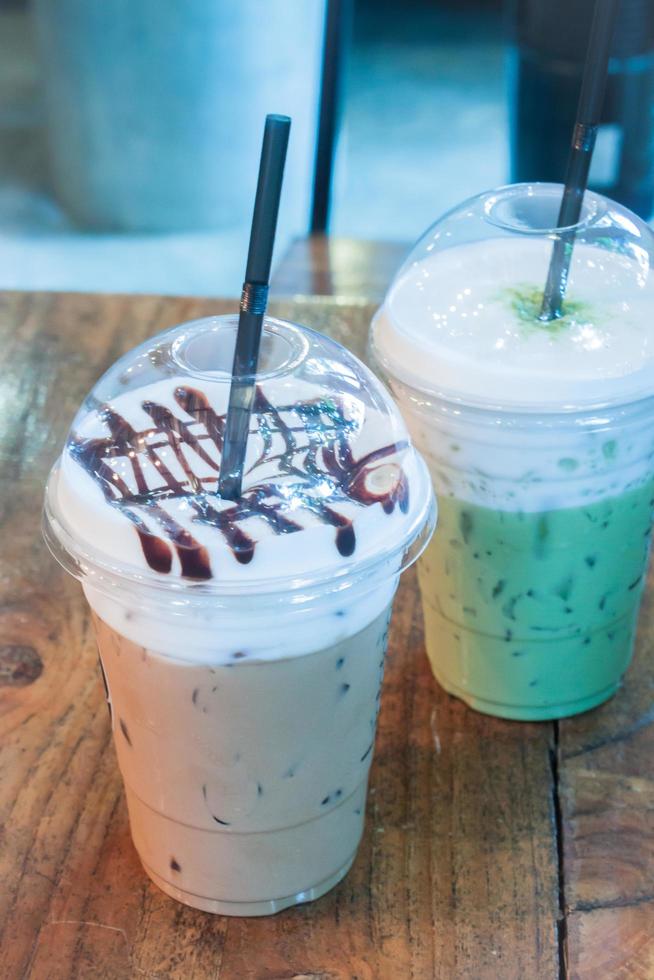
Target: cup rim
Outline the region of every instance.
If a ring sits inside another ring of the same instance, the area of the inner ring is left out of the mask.
[[[231,384],[232,377],[231,366],[210,371],[193,364],[191,348],[209,334],[217,333],[226,329],[232,328],[235,336],[238,327],[239,313],[224,313],[197,318],[183,323],[184,333],[178,335],[170,346],[170,355],[175,364],[186,374],[191,373],[194,379],[206,380],[215,383]],[[309,342],[305,328],[304,332],[293,322],[266,314],[262,326],[262,343],[266,337],[275,337],[286,345],[287,352],[272,368],[243,376],[249,380],[263,381],[290,373],[306,359],[309,349]],[[128,356],[133,352],[127,351]]]
[[[565,237],[593,225],[607,213],[607,202],[591,190],[585,190],[582,201],[582,216],[578,222],[570,225],[558,226],[528,227],[501,217],[497,212],[506,202],[518,198],[547,198],[562,197],[564,185],[559,183],[534,181],[503,185],[497,188],[483,192],[477,197],[483,204],[484,218],[489,224],[516,235],[546,237]]]
[[[475,398],[441,386],[431,385],[419,376],[406,370],[399,370],[384,356],[375,342],[375,324],[383,309],[383,305],[374,313],[368,344],[370,360],[379,376],[392,390],[396,382],[408,389],[413,398],[437,402],[453,412],[464,410],[477,413],[481,416],[509,416],[532,419],[536,415],[545,416],[549,422],[557,418],[568,420],[572,415],[583,416],[601,412],[632,411],[645,410],[648,405],[654,406],[654,389],[650,383],[626,397],[563,400],[555,404],[547,402],[531,403],[517,401],[504,403],[482,398]]]
[[[320,567],[300,575],[294,574],[273,578],[248,578],[241,581],[195,581],[176,576],[168,578],[146,567],[131,565],[111,559],[79,543],[71,529],[57,512],[55,487],[59,470],[59,461],[53,467],[47,480],[42,516],[42,534],[48,549],[57,562],[72,576],[100,590],[139,586],[152,595],[165,594],[171,600],[186,604],[196,602],[202,604],[220,599],[266,596],[289,597],[288,602],[302,601],[303,594],[324,593],[345,589],[371,578],[376,571],[386,570],[388,578],[398,575],[412,565],[426,548],[436,525],[437,507],[426,465],[422,457],[416,454],[422,480],[431,492],[426,495],[423,507],[417,512],[408,533],[394,546],[335,569],[333,565]]]

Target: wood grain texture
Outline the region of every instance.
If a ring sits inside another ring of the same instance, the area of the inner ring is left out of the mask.
[[[379,302],[384,295],[389,283],[409,251],[411,243],[370,241],[319,235],[313,235],[293,241],[277,267],[271,285],[272,294],[279,296],[331,295]]]
[[[554,726],[554,802],[562,826],[552,832],[560,853],[559,882],[562,925],[559,932],[561,963],[569,963],[570,977],[654,977],[652,959],[654,942],[654,584],[651,577],[644,604],[634,663],[618,696],[597,710]],[[288,293],[313,291],[327,294],[344,292],[378,301],[409,247],[395,243],[363,242],[314,236],[294,242],[280,265],[277,284]]]
[[[320,901],[265,920],[229,920],[188,909],[168,899],[144,876],[132,847],[88,615],[79,586],[56,566],[41,543],[39,519],[44,480],[80,401],[95,379],[118,355],[148,335],[171,324],[226,308],[217,302],[150,298],[0,295],[3,417],[0,438],[0,648],[28,647],[43,665],[29,684],[0,684],[0,977],[5,978],[112,978],[259,980],[308,977],[329,980],[553,978],[558,976],[557,918],[558,898],[554,795],[551,766],[553,726],[509,723],[476,715],[438,690],[427,667],[415,574],[405,575],[396,604],[364,842],[352,872],[337,889]],[[311,300],[277,304],[275,312],[324,329],[361,353],[371,310],[368,306]]]
[[[599,908],[591,912],[573,913],[569,916],[568,933],[571,953],[568,966],[570,980],[650,980],[654,975],[654,940],[651,910],[646,908]]]
[[[654,583],[650,572],[649,586],[645,594],[634,662],[618,695],[597,710],[559,724],[559,792],[563,823],[564,899],[569,918],[567,952],[571,977],[654,978],[654,649]]]

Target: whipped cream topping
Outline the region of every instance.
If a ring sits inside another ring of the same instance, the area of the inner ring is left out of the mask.
[[[631,256],[580,242],[574,245],[563,318],[546,324],[537,319],[552,248],[551,240],[519,236],[480,241],[435,252],[405,268],[390,289],[373,326],[373,344],[376,356],[388,372],[420,390],[452,396],[473,404],[507,406],[542,407],[616,403],[654,393],[654,289],[646,251],[633,247]]]
[[[329,395],[322,373],[320,386],[285,374],[263,380],[257,387],[247,450],[242,497],[234,503],[216,496],[229,387],[224,379],[196,379],[174,375],[124,393],[78,417],[55,475],[52,490],[57,517],[86,552],[118,565],[155,572],[164,580],[227,582],[303,575],[387,551],[409,537],[429,498],[428,477],[390,400],[353,379],[349,389],[342,376]]]
[[[641,259],[579,242],[574,247],[563,318],[544,324],[537,319],[552,248],[551,240],[516,237],[480,241],[435,252],[403,269],[373,323],[372,344],[376,358],[383,366],[416,445],[426,458],[437,493],[495,509],[528,512],[587,505],[642,484],[651,474],[654,442],[651,420],[654,387],[654,288],[645,252]]]

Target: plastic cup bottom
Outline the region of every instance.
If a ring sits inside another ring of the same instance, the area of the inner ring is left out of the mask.
[[[353,863],[363,830],[366,789],[365,781],[349,799],[325,815],[296,826],[258,833],[238,834],[204,830],[181,825],[152,810],[126,787],[132,837],[145,871],[155,884],[171,897],[187,905],[211,913],[234,916],[266,916],[321,897],[343,879]],[[172,870],[170,857],[171,849],[179,858]]]
[[[435,679],[447,693],[461,700],[471,708],[481,713],[509,720],[524,721],[540,721],[555,720],[580,714],[598,706],[611,698],[620,687],[620,681],[610,685],[602,690],[590,695],[570,701],[549,704],[544,706],[506,704],[486,699],[460,687],[442,675],[430,660]]]
[[[442,688],[482,713],[509,719],[531,721],[558,719],[584,712],[604,702],[615,693],[631,660],[638,612],[637,598],[627,615],[589,633],[538,641],[487,635],[448,620],[434,607],[439,600],[426,587],[423,579],[422,598],[426,630],[426,648],[433,674]]]
[[[342,881],[349,871],[356,855],[352,855],[349,861],[338,871],[319,884],[309,889],[284,898],[255,902],[245,902],[241,903],[217,900],[195,895],[181,889],[160,877],[142,861],[143,868],[150,879],[166,894],[177,901],[197,909],[214,914],[239,917],[252,917],[272,915],[294,906],[311,902],[322,897]]]

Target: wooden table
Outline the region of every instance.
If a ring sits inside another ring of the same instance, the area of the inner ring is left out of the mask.
[[[272,294],[282,296],[298,295],[309,296],[331,295],[357,301],[363,298],[378,302],[409,251],[410,243],[353,239],[316,234],[311,236],[294,239],[275,271],[271,286]]]
[[[646,597],[636,660],[619,695],[600,709],[561,724],[517,724],[477,715],[438,689],[427,667],[415,574],[405,575],[395,608],[364,842],[351,874],[322,901],[259,920],[225,919],[194,911],[170,900],[146,879],[132,847],[87,610],[79,587],[49,557],[40,538],[39,513],[45,476],[61,445],[76,407],[99,374],[121,353],[155,331],[186,319],[234,307],[222,302],[131,297],[7,294],[0,296],[1,421],[0,444],[0,829],[0,978],[6,979],[122,978],[376,980],[593,978],[654,978],[654,603]],[[276,303],[275,312],[324,329],[361,353],[371,307],[316,298]]]

